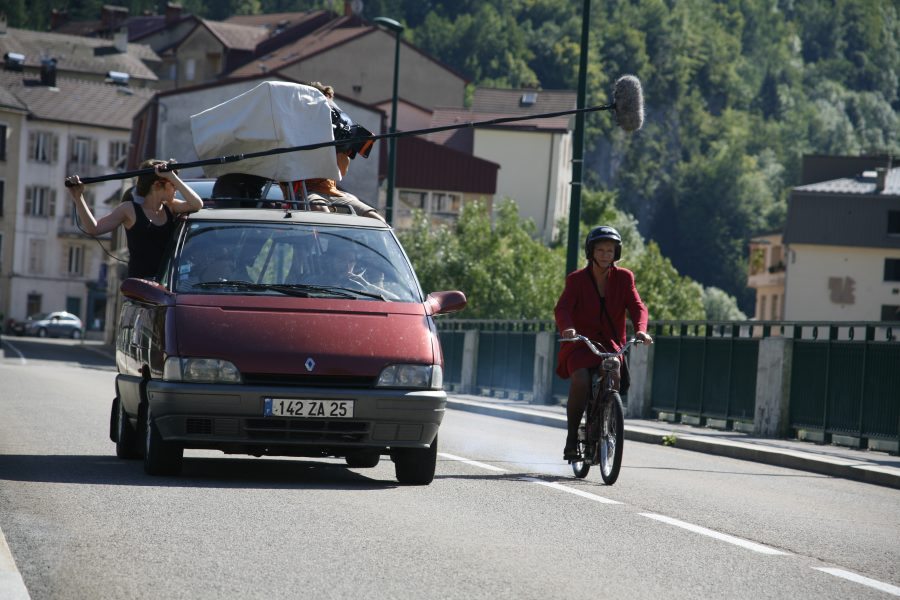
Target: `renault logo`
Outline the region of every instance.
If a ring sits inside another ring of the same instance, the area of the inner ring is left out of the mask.
[[[310,357],[305,361],[304,365],[307,370],[307,371],[312,372],[315,367],[315,361]]]

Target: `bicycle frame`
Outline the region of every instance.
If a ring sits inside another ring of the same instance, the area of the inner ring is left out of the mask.
[[[634,344],[642,342],[632,338],[616,352],[603,352],[589,339],[581,335],[570,338],[564,338],[560,341],[581,341],[596,355],[604,360],[597,369],[592,369],[591,388],[578,438],[578,458],[570,462],[576,477],[584,478],[592,465],[599,465],[604,482],[611,485],[616,481],[621,464],[624,433],[624,420],[621,401],[618,395],[619,381],[620,357]]]

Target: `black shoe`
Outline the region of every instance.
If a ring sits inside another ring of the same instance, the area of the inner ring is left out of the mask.
[[[564,449],[563,459],[568,462],[572,462],[578,459],[578,455],[577,448],[573,447],[566,446]]]

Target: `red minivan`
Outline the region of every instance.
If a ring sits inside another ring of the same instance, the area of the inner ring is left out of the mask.
[[[385,454],[393,460],[400,483],[427,484],[434,478],[438,432],[447,399],[442,387],[443,358],[433,316],[463,309],[467,300],[458,290],[424,295],[406,255],[391,228],[376,218],[281,208],[222,208],[200,210],[180,222],[158,280],[127,279],[121,287],[124,298],[116,338],[117,375],[110,430],[119,458],[143,458],[147,474],[178,474],[185,449],[215,449],[231,454],[344,458],[350,467],[374,467]]]

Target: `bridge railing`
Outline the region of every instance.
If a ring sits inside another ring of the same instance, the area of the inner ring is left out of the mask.
[[[655,321],[648,328],[656,343],[635,347],[630,356],[632,388],[626,399],[628,416],[664,418],[783,437],[793,436],[899,451],[900,442],[900,322]],[[445,361],[445,387],[450,391],[547,403],[565,400],[569,383],[555,376],[558,336],[553,321],[446,320],[437,320]]]

